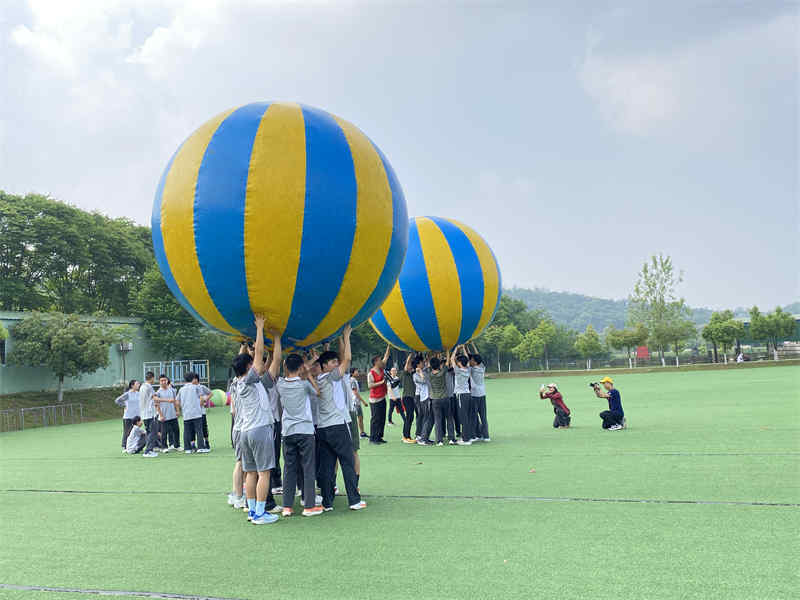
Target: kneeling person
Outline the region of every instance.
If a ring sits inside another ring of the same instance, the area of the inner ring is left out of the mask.
[[[545,399],[549,399],[553,407],[555,416],[553,424],[553,428],[569,428],[571,420],[570,411],[564,402],[562,394],[559,392],[555,383],[551,383],[546,386],[542,385],[540,389],[540,398]]]
[[[626,424],[624,412],[621,403],[621,397],[620,393],[614,386],[613,380],[609,377],[605,377],[599,381],[604,389],[601,389],[599,385],[593,384],[593,388],[598,398],[606,398],[608,402],[608,410],[602,411],[599,415],[602,420],[602,428],[611,431],[623,429]]]

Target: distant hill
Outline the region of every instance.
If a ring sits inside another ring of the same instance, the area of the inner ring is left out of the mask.
[[[556,323],[562,324],[581,332],[590,323],[596,330],[601,331],[610,325],[620,329],[626,326],[628,300],[614,300],[594,297],[576,293],[551,291],[543,288],[527,289],[517,287],[503,290],[505,294],[522,301],[531,309],[544,309]],[[692,320],[700,326],[709,322],[713,310],[708,308],[692,308]],[[800,314],[800,302],[796,302],[782,308],[793,314]],[[739,307],[734,310],[735,316],[747,316],[749,308]],[[763,312],[772,311],[774,307],[760,307]]]

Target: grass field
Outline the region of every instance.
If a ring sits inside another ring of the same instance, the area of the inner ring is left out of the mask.
[[[293,518],[256,528],[225,504],[232,464],[226,409],[210,413],[213,453],[206,455],[171,454],[148,460],[120,455],[121,422],[107,421],[0,435],[0,583],[20,585],[172,593],[231,598],[322,598],[331,599],[414,598],[589,598],[772,599],[797,597],[800,517],[800,368],[619,375],[617,380],[630,428],[619,432],[602,432],[597,414],[604,406],[587,387],[588,377],[566,377],[558,382],[573,413],[573,429],[553,431],[551,408],[535,394],[542,379],[494,380],[487,385],[491,443],[464,447],[419,447],[400,444],[400,427],[387,428],[390,445],[363,448],[361,487],[369,506],[361,513],[346,511],[346,498],[337,498],[335,511],[313,519]],[[38,600],[85,597],[78,594],[0,590],[0,597]]]

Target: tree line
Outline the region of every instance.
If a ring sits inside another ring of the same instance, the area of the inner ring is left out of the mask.
[[[35,311],[34,315],[14,327],[15,349],[10,362],[48,367],[63,383],[63,378],[93,372],[108,365],[107,344],[130,340],[131,328],[111,328],[100,319],[87,319],[75,315],[141,317],[148,341],[165,359],[206,358],[215,364],[225,363],[237,349],[237,340],[205,329],[173,298],[154,260],[150,229],[126,219],[112,219],[96,212],[87,212],[37,193],[20,196],[0,192],[0,310]],[[635,366],[635,349],[645,344],[657,350],[664,365],[664,352],[672,348],[679,364],[678,354],[685,345],[698,339],[692,311],[675,290],[684,277],[673,268],[671,258],[659,255],[644,263],[627,301],[626,326],[608,326],[601,335],[590,322],[581,332],[555,320],[545,309],[529,309],[524,301],[503,293],[495,316],[489,327],[475,340],[487,361],[501,369],[514,358],[523,361],[540,359],[544,368],[549,370],[551,358],[585,360],[589,369],[593,360],[608,355],[612,349],[626,352],[630,366]],[[777,360],[778,342],[795,334],[795,320],[779,308],[766,315],[753,306],[749,333],[731,310],[713,312],[701,336],[713,348],[714,361],[720,352],[726,361],[729,351],[746,337],[765,342]],[[370,356],[383,353],[385,343],[366,322],[353,330],[352,343],[357,362],[367,364]],[[8,334],[0,327],[0,340]]]

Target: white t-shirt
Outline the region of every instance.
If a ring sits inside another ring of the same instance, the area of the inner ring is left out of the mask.
[[[151,419],[157,416],[153,396],[154,392],[153,387],[149,382],[143,382],[140,387],[139,393],[140,411],[140,415],[143,420]]]

